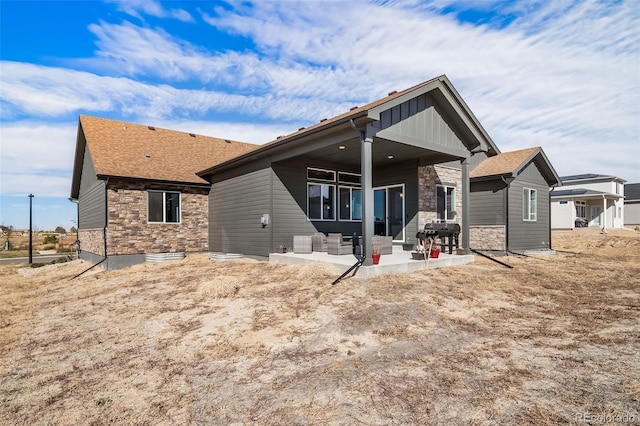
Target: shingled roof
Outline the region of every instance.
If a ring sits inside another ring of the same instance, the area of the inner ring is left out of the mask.
[[[198,171],[255,149],[257,145],[189,133],[89,116],[81,115],[79,119],[78,144],[72,189],[72,198],[78,187],[84,152],[85,141],[94,164],[97,176],[121,177],[196,184],[207,184],[207,181],[196,175]]]
[[[541,172],[546,175],[547,181],[552,185],[561,184],[560,179],[548,160],[540,147],[534,147],[514,151],[504,152],[486,159],[470,172],[470,179],[476,179],[503,176],[515,176],[539,155],[540,160],[538,164],[542,169]]]

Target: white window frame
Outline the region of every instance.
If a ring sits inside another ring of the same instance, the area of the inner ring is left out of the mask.
[[[576,217],[587,219],[587,207],[586,202],[582,201],[577,201],[575,202],[576,212]],[[582,215],[578,214],[581,210],[584,214]]]
[[[363,219],[353,219],[353,208],[352,204],[353,198],[353,190],[359,190],[361,194],[361,201],[362,199],[362,191],[361,187],[340,185],[337,192],[337,202],[340,207],[338,208],[337,217],[338,221],[343,222],[361,222]],[[342,207],[341,193],[341,189],[349,189],[349,219],[342,219],[340,210]],[[362,217],[362,210],[359,215]]]
[[[158,190],[147,190],[147,223],[150,224],[181,224],[182,214],[182,206],[181,193],[180,191]],[[149,193],[162,193],[162,221],[150,221],[150,210]],[[167,215],[166,206],[166,193],[178,194],[178,220],[175,222],[167,222],[166,219]]]
[[[523,221],[528,222],[537,222],[537,203],[538,205],[537,189],[524,187],[523,190]],[[532,200],[532,194],[534,195]]]
[[[457,215],[456,207],[457,187],[452,185],[442,184],[436,184],[436,218],[439,214],[438,195],[438,188],[443,188],[445,197],[445,204],[446,202],[446,196],[449,189],[453,189],[451,198],[453,201],[453,207],[451,210],[453,214],[453,218],[448,218],[448,211],[446,203],[444,209],[444,219],[438,218],[436,219],[440,222],[452,222],[456,221]]]
[[[336,189],[336,185],[327,183],[319,182],[307,182],[307,221],[336,221],[338,214],[336,214],[336,203],[338,196]],[[321,187],[320,192],[322,195],[322,187],[328,187],[333,188],[334,197],[333,198],[333,205],[329,206],[329,208],[333,213],[333,218],[329,218],[327,219],[323,218],[324,204],[322,200],[322,196],[321,194],[320,218],[314,218],[310,217],[310,191],[309,189],[311,185],[319,186]]]
[[[355,186],[360,187],[361,185],[361,174],[349,172],[346,172],[338,171],[338,183],[345,185]],[[356,176],[360,179],[360,183],[345,181],[341,179],[341,175],[345,175]]]

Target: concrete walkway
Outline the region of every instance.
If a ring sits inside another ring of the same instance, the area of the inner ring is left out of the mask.
[[[390,255],[381,255],[379,265],[365,266],[360,267],[356,275],[358,277],[371,277],[384,274],[392,274],[414,272],[427,269],[427,262],[423,260],[413,260],[410,251],[403,251],[402,246],[393,246],[393,253]],[[284,253],[286,254],[272,253],[269,256],[269,261],[274,263],[295,264],[306,264],[316,262],[324,262],[334,265],[339,271],[343,272],[350,268],[357,260],[354,255],[330,255],[325,252],[314,252],[310,254],[306,254]],[[439,259],[428,259],[428,269],[440,268],[463,265],[474,261],[474,255],[452,255],[440,253]]]

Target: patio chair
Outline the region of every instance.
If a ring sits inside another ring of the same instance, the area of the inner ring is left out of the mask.
[[[353,253],[353,246],[351,242],[344,241],[341,234],[329,234],[327,238],[327,253],[334,255],[344,255]]]
[[[312,237],[304,235],[305,236],[294,236],[293,249],[294,253],[299,254],[308,254],[312,253]]]
[[[312,250],[314,251],[323,252],[327,252],[327,238],[325,234],[321,232],[319,232],[312,235]]]

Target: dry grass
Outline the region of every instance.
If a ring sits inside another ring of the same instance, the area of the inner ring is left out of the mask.
[[[248,261],[212,262],[205,256],[191,256],[180,262],[139,265],[126,270],[94,273],[68,280],[89,265],[80,261],[34,269],[2,266],[0,274],[0,424],[447,424],[583,424],[576,414],[633,416],[636,423],[640,418],[640,234],[629,231],[611,232],[605,236],[591,230],[554,233],[554,248],[563,251],[554,257],[536,258],[512,257],[502,259],[516,267],[511,271],[482,258],[464,267],[368,279],[348,279],[333,287],[329,284],[339,274],[327,265],[296,267]]]

